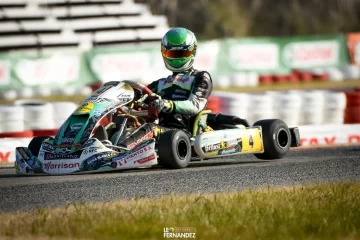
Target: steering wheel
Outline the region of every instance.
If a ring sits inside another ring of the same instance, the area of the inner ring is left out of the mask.
[[[124,82],[128,84],[133,88],[138,90],[142,92],[142,94],[146,94],[151,95],[153,92],[145,85],[141,83],[129,80],[125,80],[122,82]]]
[[[141,83],[129,80],[122,81],[128,84],[133,88],[138,90],[141,91],[142,95],[148,94],[147,95],[149,96],[154,93],[147,87],[147,86]],[[141,107],[148,110],[148,115],[150,116],[154,116],[158,117],[159,111],[156,109],[152,108],[146,104],[142,102],[137,102],[137,104],[141,103]],[[145,100],[144,98],[143,100]]]

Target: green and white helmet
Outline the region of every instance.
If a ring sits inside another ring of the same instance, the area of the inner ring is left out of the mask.
[[[197,45],[197,41],[194,33],[189,30],[185,28],[176,27],[170,30],[165,34],[162,40],[161,45],[161,51],[166,68],[174,72],[180,72],[185,71],[191,68],[194,62],[195,58]]]

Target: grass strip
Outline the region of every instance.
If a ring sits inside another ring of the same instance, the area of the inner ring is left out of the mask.
[[[144,199],[140,198],[131,200],[110,203],[76,204],[69,204],[66,208],[56,209],[43,209],[35,211],[22,213],[8,213],[0,215],[0,237],[11,238],[74,239],[163,239],[164,227],[196,227],[196,239],[360,239],[360,183],[348,182],[345,183],[257,189],[230,193],[179,195],[165,196],[160,198]]]

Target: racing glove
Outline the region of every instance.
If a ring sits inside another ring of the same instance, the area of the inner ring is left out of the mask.
[[[169,113],[173,111],[173,101],[160,98],[162,97],[155,94],[152,94],[151,97],[156,97],[156,99],[151,102],[150,105],[151,107],[156,109],[160,111]]]

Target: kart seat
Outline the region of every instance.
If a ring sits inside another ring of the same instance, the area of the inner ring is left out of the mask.
[[[216,129],[222,125],[243,125],[246,127],[250,127],[250,125],[246,119],[242,119],[236,116],[230,115],[225,115],[220,113],[216,114],[209,113],[207,119],[207,123],[212,127]]]
[[[105,127],[103,125],[99,125],[96,129],[94,133],[93,137],[98,139],[100,141],[108,140],[108,134]]]

